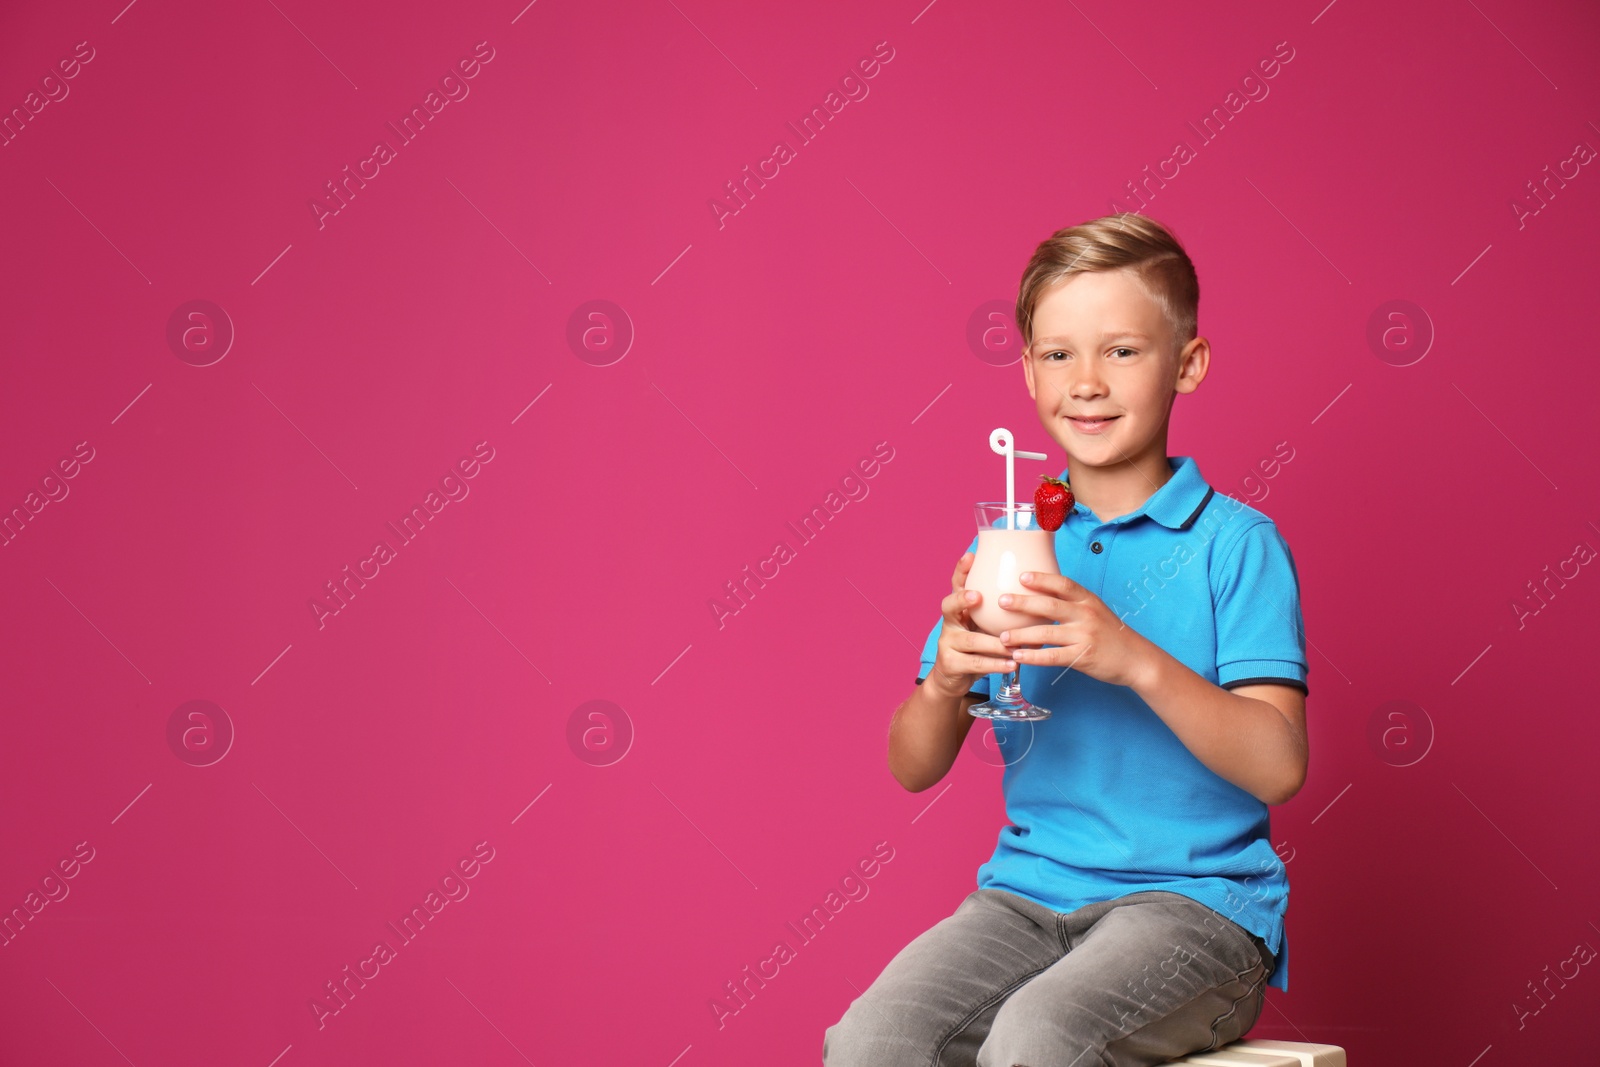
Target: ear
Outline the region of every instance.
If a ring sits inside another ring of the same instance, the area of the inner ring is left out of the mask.
[[[1176,379],[1174,383],[1175,392],[1182,394],[1190,393],[1196,390],[1208,373],[1210,349],[1208,339],[1202,336],[1197,336],[1185,345],[1177,357]]]
[[[1031,399],[1037,399],[1033,362],[1028,356],[1026,346],[1024,346],[1021,358],[1023,366],[1026,385]]]

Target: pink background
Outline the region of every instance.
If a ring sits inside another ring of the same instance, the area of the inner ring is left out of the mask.
[[[1055,228],[1132,207],[1172,225],[1198,264],[1213,374],[1177,406],[1170,451],[1275,519],[1296,552],[1311,645],[1311,776],[1272,824],[1291,875],[1292,994],[1273,993],[1253,1036],[1343,1044],[1356,1064],[1522,1065],[1592,1047],[1600,974],[1551,980],[1580,944],[1600,947],[1593,701],[1576,668],[1593,658],[1600,521],[1591,432],[1597,174],[1567,159],[1600,143],[1595,13],[1576,3],[1124,5],[847,4],[762,8],[697,0],[625,5],[113,2],[11,5],[0,19],[0,105],[9,114],[84,40],[94,56],[0,147],[6,230],[0,510],[24,509],[0,552],[6,721],[0,909],[58,892],[0,948],[0,1061],[33,1064],[816,1064],[824,1031],[902,945],[957,907],[1003,824],[999,770],[976,743],[935,790],[905,793],[885,770],[885,731],[972,527],[969,505],[1002,485],[985,438],[999,424],[1064,463],[1037,423],[1004,335],[974,349],[968,327],[990,301],[1009,305],[1028,252]],[[894,454],[855,500],[720,627],[711,602],[882,441]],[[454,100],[321,227],[309,204],[482,41],[494,54]],[[882,841],[894,858],[722,1026],[710,1005]],[[309,606],[482,441],[494,457],[334,615]],[[894,55],[811,144],[788,130],[882,41]],[[410,944],[388,929],[482,841],[493,856]],[[708,202],[782,138],[797,156],[721,226]],[[382,938],[397,952],[320,1027],[311,1002]],[[1183,139],[1196,155],[1143,205],[1124,189]],[[168,324],[193,299],[219,306],[236,336],[218,361],[216,313],[174,346]],[[1209,144],[1189,127],[1243,84],[1257,94]],[[1373,316],[1394,299],[1414,305],[1388,347],[1367,340]],[[568,327],[593,299],[618,308],[584,344]],[[194,699],[220,708],[169,740],[172,717]],[[1282,41],[1294,56],[1267,81],[1245,81]],[[94,858],[45,882],[81,841]],[[47,481],[81,441],[94,458]],[[1294,459],[1261,476],[1281,441]]]

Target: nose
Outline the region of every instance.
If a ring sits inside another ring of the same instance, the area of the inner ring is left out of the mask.
[[[1073,369],[1066,387],[1066,397],[1074,403],[1096,400],[1105,396],[1107,391],[1104,376],[1099,373],[1099,364],[1092,360],[1086,360]]]

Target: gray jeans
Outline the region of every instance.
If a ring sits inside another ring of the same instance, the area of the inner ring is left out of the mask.
[[[823,1037],[823,1061],[829,1067],[1142,1067],[1239,1040],[1257,1020],[1264,1006],[1265,985],[1275,962],[1262,940],[1221,914],[1181,894],[1147,890],[1061,914],[1003,889],[981,888],[970,893],[955,912],[907,944]]]

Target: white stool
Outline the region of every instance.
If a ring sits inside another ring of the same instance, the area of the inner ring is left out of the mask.
[[[1210,1067],[1347,1067],[1345,1051],[1341,1048],[1329,1045],[1283,1041],[1246,1039],[1209,1052],[1198,1052],[1171,1062],[1178,1064],[1206,1065]]]

